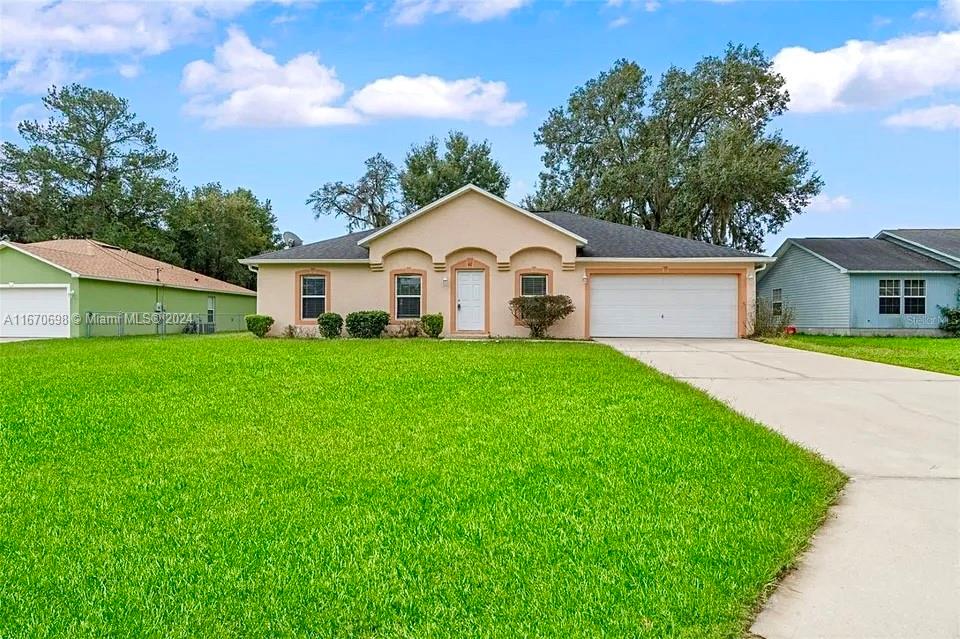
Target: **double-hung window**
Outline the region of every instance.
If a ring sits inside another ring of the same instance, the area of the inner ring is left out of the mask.
[[[395,315],[396,319],[419,319],[421,315],[422,301],[422,277],[419,275],[397,275],[395,285],[396,296],[395,305]]]
[[[903,305],[905,314],[911,314],[920,315],[925,314],[925,280],[921,279],[908,279],[903,281]]]
[[[776,288],[772,290],[772,314],[775,316],[781,316],[783,311],[782,288]]]
[[[326,276],[301,276],[301,320],[315,320],[326,311]]]
[[[547,274],[536,274],[522,274],[520,280],[520,296],[525,297],[544,296],[548,294]]]
[[[879,314],[883,315],[900,314],[900,280],[892,279],[881,279],[879,282]]]
[[[215,296],[207,296],[207,323],[212,324],[215,322],[216,308],[216,303]]]

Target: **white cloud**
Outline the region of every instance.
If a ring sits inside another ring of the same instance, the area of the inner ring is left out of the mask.
[[[831,196],[824,193],[820,193],[814,197],[806,208],[806,211],[817,213],[827,213],[843,211],[849,209],[852,204],[852,200],[848,197],[843,195]]]
[[[142,72],[142,67],[137,63],[129,63],[125,64],[122,64],[117,67],[117,72],[124,78],[131,79],[138,77]]]
[[[507,85],[502,82],[490,82],[477,78],[451,80],[425,75],[414,77],[400,75],[376,80],[365,86],[344,102],[345,88],[333,68],[323,65],[315,54],[301,54],[282,64],[273,56],[255,46],[241,29],[230,28],[226,42],[216,48],[212,62],[197,59],[184,67],[180,90],[190,96],[185,108],[187,114],[203,118],[208,125],[216,127],[241,126],[317,126],[351,124],[377,119],[394,118],[441,118],[482,121],[492,125],[510,124],[525,113],[525,103],[507,101]]]
[[[204,118],[209,125],[217,127],[251,125],[289,126],[294,125],[317,126],[358,122],[360,117],[352,110],[332,105],[345,91],[334,69],[321,64],[314,54],[301,54],[282,65],[271,55],[254,46],[240,29],[230,28],[226,42],[216,48],[212,63],[201,60],[190,62],[183,70],[181,89],[191,96],[186,107],[186,113]]]
[[[960,23],[960,0],[940,0],[939,5],[942,16],[948,22],[952,24],[956,24]]]
[[[10,112],[8,120],[2,124],[12,129],[16,129],[21,122],[27,120],[37,120],[44,119],[46,112],[42,105],[38,103],[25,103],[16,107]]]
[[[471,22],[481,22],[505,16],[529,2],[529,0],[395,0],[392,10],[393,18],[396,23],[404,25],[414,25],[422,23],[428,16],[441,14],[450,13]]]
[[[791,99],[790,107],[793,111],[810,112],[841,110],[860,107],[882,107],[907,99],[931,95],[938,91],[960,88],[960,31],[903,37],[881,42],[851,40],[836,49],[816,52],[800,47],[784,48],[774,58],[774,68],[784,76]]]
[[[5,1],[0,22],[0,61],[3,65],[2,90],[26,93],[41,93],[54,83],[60,84],[80,79],[86,71],[75,67],[75,59],[79,56],[110,56],[125,55],[140,57],[156,55],[196,38],[199,34],[209,31],[217,22],[239,15],[258,0],[160,0],[156,1],[80,0],[45,1],[33,0]],[[287,0],[273,0],[288,4]]]
[[[907,127],[937,130],[960,129],[960,104],[947,104],[915,109],[908,109],[888,117],[884,120],[884,124],[895,127]]]
[[[503,125],[512,123],[525,113],[525,104],[521,102],[506,102],[507,86],[504,82],[486,82],[478,78],[461,79],[448,81],[435,76],[423,75],[414,77],[399,75],[389,78],[376,80],[353,94],[349,101],[350,106],[367,116],[375,118],[419,117],[426,118],[444,118],[464,120],[479,120],[492,125]]]
[[[621,16],[612,20],[608,24],[609,29],[616,29],[627,25],[631,21],[625,16]]]

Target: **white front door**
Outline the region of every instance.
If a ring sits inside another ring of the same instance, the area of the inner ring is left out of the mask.
[[[457,300],[456,331],[484,331],[484,271],[469,271],[459,270],[457,274],[456,290]]]

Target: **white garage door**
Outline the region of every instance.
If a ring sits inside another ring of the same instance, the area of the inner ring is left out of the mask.
[[[65,286],[47,287],[20,285],[14,287],[0,286],[0,338],[45,338],[70,337],[70,305],[69,288]]]
[[[590,330],[593,337],[714,337],[721,338],[738,337],[738,283],[736,275],[593,275],[590,279]]]

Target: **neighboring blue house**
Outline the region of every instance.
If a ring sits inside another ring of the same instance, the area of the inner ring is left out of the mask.
[[[775,252],[776,262],[758,274],[757,295],[772,302],[775,314],[786,303],[794,312],[793,324],[800,332],[842,334],[938,334],[941,317],[939,306],[955,306],[960,285],[960,229],[900,229],[882,231],[873,238],[805,238],[789,239]]]

